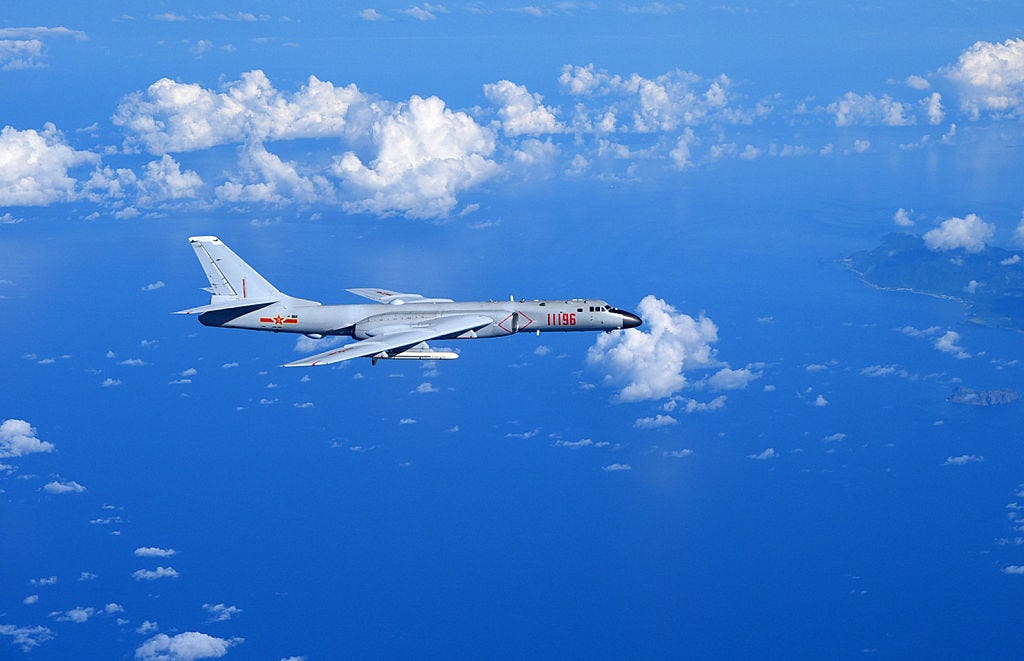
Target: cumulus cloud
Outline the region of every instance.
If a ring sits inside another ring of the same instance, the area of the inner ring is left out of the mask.
[[[325,176],[312,174],[308,175],[301,174],[296,163],[283,161],[280,157],[268,151],[261,141],[250,141],[239,149],[239,160],[240,172],[229,181],[217,187],[215,192],[218,198],[227,202],[250,202],[276,204],[286,202],[309,202],[330,197],[333,189]]]
[[[171,548],[147,547],[139,547],[135,549],[134,554],[137,557],[161,557],[163,558],[170,557],[176,554],[175,550]]]
[[[906,104],[894,100],[886,94],[879,98],[871,94],[860,95],[851,91],[846,93],[841,99],[829,105],[826,109],[835,116],[835,125],[841,127],[861,125],[909,126],[915,123],[916,119],[912,113],[912,108]]]
[[[241,638],[223,639],[199,632],[190,631],[171,636],[164,634],[159,634],[149,639],[136,649],[135,656],[136,661],[190,661],[198,659],[219,658],[227,654],[230,648],[245,641]]]
[[[911,216],[912,211],[910,212],[900,207],[893,215],[893,222],[900,227],[910,227],[915,224]]]
[[[950,466],[961,466],[972,463],[982,462],[984,458],[982,456],[974,455],[962,455],[958,456],[948,456],[943,465]]]
[[[36,437],[36,430],[27,421],[16,419],[7,419],[0,426],[0,458],[16,457],[34,453],[45,453],[52,452],[55,446],[51,443],[43,441]]]
[[[64,137],[52,123],[46,123],[42,131],[30,129],[20,131],[6,125],[0,132],[0,206],[39,206],[75,199],[77,181],[69,172],[70,168],[99,162],[99,156],[93,153],[75,150],[65,142]]]
[[[68,481],[64,482],[55,480],[46,484],[43,488],[47,493],[54,494],[77,494],[86,491],[86,487],[75,481]]]
[[[606,118],[631,118],[631,130],[641,133],[673,131],[685,126],[697,125],[714,119],[732,123],[749,121],[749,115],[729,107],[731,80],[723,75],[709,81],[695,74],[676,70],[651,79],[635,73],[626,77],[595,69],[594,65],[576,66],[566,64],[562,69],[558,82],[573,96],[600,97],[609,105],[591,112],[581,109],[574,123],[574,130],[586,132],[610,130]]]
[[[708,385],[714,390],[724,390],[745,389],[750,382],[761,377],[761,372],[755,372],[748,368],[734,370],[727,367],[723,367],[708,379]]]
[[[215,621],[217,622],[230,620],[233,616],[242,612],[242,609],[235,606],[229,606],[222,603],[214,604],[204,603],[202,607],[210,616],[210,621]]]
[[[926,116],[930,124],[934,126],[942,123],[945,118],[945,111],[942,104],[940,93],[933,93],[921,101],[920,105],[924,108]]]
[[[7,636],[11,638],[12,644],[20,647],[23,652],[29,652],[39,645],[52,639],[54,634],[49,628],[42,626],[19,626],[8,624],[0,624],[0,636]]]
[[[603,472],[619,472],[630,471],[632,468],[630,464],[620,463],[614,463],[602,467]]]
[[[766,460],[778,457],[778,454],[774,448],[769,447],[760,453],[752,454],[747,456],[747,458],[757,460]]]
[[[496,149],[494,135],[467,114],[446,108],[442,99],[413,96],[405,103],[392,103],[361,92],[354,84],[341,88],[312,76],[299,90],[291,94],[277,90],[261,70],[251,71],[213,91],[195,83],[182,83],[164,78],[122,100],[112,121],[127,131],[126,146],[161,155],[141,180],[134,181],[130,172],[105,170],[93,183],[95,188],[114,192],[134,185],[144,191],[139,203],[196,196],[204,184],[197,173],[181,170],[167,152],[186,152],[239,143],[239,171],[213,190],[221,202],[283,203],[316,201],[338,203],[351,212],[400,213],[413,217],[444,217],[456,206],[456,194],[495,175],[500,168],[490,157]],[[552,113],[524,88],[505,80],[487,89],[501,104],[507,134],[532,134],[559,129]],[[267,141],[325,137],[340,138],[346,149],[327,168],[285,161],[264,146]]]
[[[633,426],[639,429],[655,429],[678,424],[678,420],[669,415],[658,414],[653,417],[643,417],[636,420]]]
[[[159,566],[154,570],[149,570],[141,569],[132,573],[132,577],[137,581],[144,580],[151,581],[166,578],[179,578],[179,573],[172,567],[167,567]]]
[[[67,621],[77,623],[84,623],[96,613],[95,609],[90,607],[86,608],[80,606],[65,612],[55,612],[50,614],[58,621]]]
[[[502,80],[496,83],[484,85],[485,96],[498,107],[498,111],[504,133],[509,136],[550,134],[561,132],[564,128],[558,121],[554,110],[544,105],[540,94],[532,93],[523,85],[519,85],[508,80]]]
[[[128,132],[128,147],[141,147],[154,154],[194,151],[220,145],[254,141],[345,136],[350,117],[367,108],[368,98],[354,85],[339,87],[311,76],[297,92],[289,95],[276,90],[262,70],[253,70],[243,74],[241,80],[226,83],[220,93],[193,83],[180,83],[164,77],[142,91],[125,96],[112,120]]]
[[[1016,38],[1000,43],[978,41],[960,55],[956,64],[945,70],[946,75],[958,88],[962,108],[976,120],[984,110],[998,114],[1020,114],[1024,101],[1024,39]]]
[[[408,102],[399,104],[373,121],[370,133],[377,151],[374,159],[367,164],[352,150],[336,158],[332,170],[352,195],[343,205],[351,211],[367,211],[380,214],[402,213],[410,217],[439,217],[447,215],[457,204],[456,194],[496,175],[500,167],[490,157],[495,150],[495,140],[491,131],[479,125],[467,113],[451,111],[438,97],[423,98],[414,95]]]
[[[1014,575],[1024,575],[1024,565],[1010,565],[1002,569],[1002,572],[1007,574]]]
[[[933,346],[941,352],[952,354],[959,359],[966,359],[972,356],[959,344],[961,340],[961,336],[955,331],[950,330],[939,337],[935,339]]]
[[[963,218],[952,217],[944,221],[936,228],[924,234],[923,238],[927,247],[933,251],[945,251],[959,249],[963,249],[971,253],[978,253],[985,249],[987,242],[994,236],[995,226],[985,222],[978,216],[972,213]]]
[[[56,37],[72,37],[78,40],[86,40],[88,36],[83,32],[69,29],[65,27],[20,27],[0,28],[0,70],[10,70],[39,68],[47,66],[45,60],[45,40]]]
[[[612,384],[624,385],[616,397],[622,401],[635,401],[668,397],[686,386],[685,370],[713,367],[715,363],[715,353],[711,346],[717,339],[717,327],[710,319],[702,315],[696,319],[680,312],[664,301],[648,294],[639,305],[639,314],[644,319],[646,331],[632,329],[600,335],[589,350],[587,359],[589,364],[606,372],[606,381]]]

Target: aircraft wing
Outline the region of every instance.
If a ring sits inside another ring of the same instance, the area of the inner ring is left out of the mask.
[[[389,290],[376,288],[353,288],[346,291],[373,300],[379,303],[390,304],[394,304],[436,302],[453,302],[453,300],[448,298],[427,298],[420,294],[410,293],[401,293]]]
[[[373,356],[383,352],[407,349],[422,342],[442,337],[446,337],[481,328],[495,322],[489,316],[465,314],[442,317],[420,324],[396,327],[392,331],[334,349],[283,365],[285,367],[316,366],[330,364],[361,357]]]

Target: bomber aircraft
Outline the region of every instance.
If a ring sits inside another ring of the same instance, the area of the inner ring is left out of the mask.
[[[373,303],[330,305],[293,297],[279,291],[215,236],[196,236],[188,238],[209,280],[210,304],[179,311],[174,314],[196,315],[203,325],[220,327],[303,334],[314,339],[330,336],[352,336],[356,341],[334,349],[285,364],[289,367],[325,365],[360,357],[370,357],[374,365],[380,359],[448,360],[459,358],[455,351],[430,349],[426,341],[502,337],[522,332],[606,331],[635,328],[643,322],[635,314],[613,307],[599,299],[538,300],[464,302],[373,288],[347,289],[351,293],[370,299]]]

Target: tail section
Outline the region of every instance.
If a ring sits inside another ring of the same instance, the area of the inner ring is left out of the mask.
[[[235,300],[243,303],[248,299],[261,300],[278,300],[287,297],[265,279],[215,236],[198,236],[188,238],[212,286],[206,289],[212,294],[211,305]]]
[[[277,304],[283,310],[296,306],[319,306],[318,302],[291,297],[278,290],[215,236],[197,236],[188,238],[210,282],[210,287],[204,289],[212,294],[210,304],[177,312],[175,314],[199,315],[200,321],[207,325],[222,325],[252,312]]]

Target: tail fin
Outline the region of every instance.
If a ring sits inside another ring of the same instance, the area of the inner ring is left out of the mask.
[[[212,295],[211,304],[225,303],[229,301],[281,299],[287,297],[265,279],[215,236],[198,236],[188,238],[209,280],[211,286],[207,289]]]

